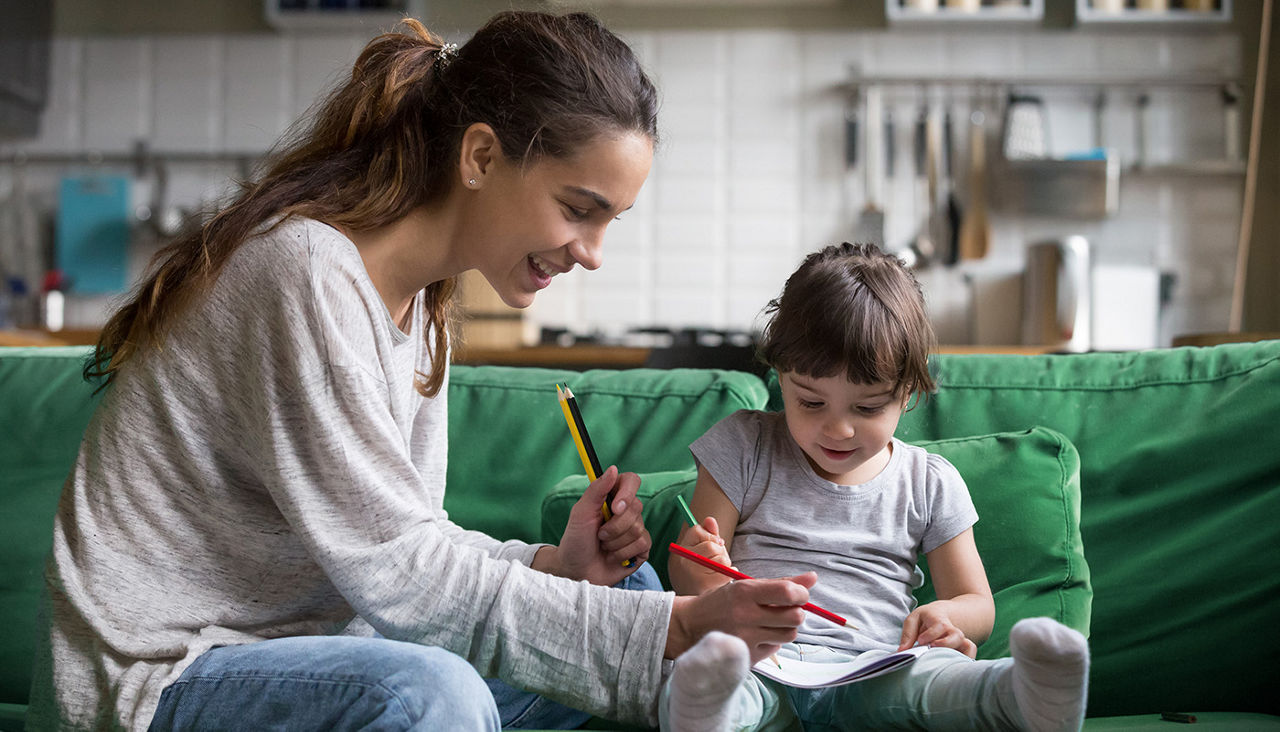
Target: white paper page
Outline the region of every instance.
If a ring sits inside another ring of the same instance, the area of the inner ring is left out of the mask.
[[[789,686],[800,688],[815,688],[853,683],[885,674],[907,665],[924,652],[929,650],[929,646],[919,646],[886,656],[864,661],[855,660],[839,663],[817,663],[779,657],[781,668],[770,659],[762,660],[753,667],[754,672]]]

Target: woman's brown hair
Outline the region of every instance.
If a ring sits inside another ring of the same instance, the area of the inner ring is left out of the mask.
[[[902,397],[931,393],[937,388],[927,366],[936,339],[925,311],[923,293],[914,276],[896,256],[886,254],[873,245],[841,243],[810,254],[786,282],[782,295],[769,303],[764,312],[769,316],[758,348],[761,359],[776,370],[821,378],[842,374],[855,384],[892,383]]]
[[[232,254],[266,222],[304,215],[349,231],[363,231],[394,222],[417,207],[443,198],[454,184],[462,134],[474,122],[492,127],[505,154],[526,166],[544,157],[565,157],[601,135],[637,131],[657,143],[655,89],[628,46],[587,13],[559,15],[513,11],[497,14],[456,52],[414,19],[405,19],[398,30],[375,37],[361,52],[350,75],[314,108],[308,125],[296,126],[269,157],[258,180],[242,183],[235,199],[194,230],[180,236],[156,255],[152,269],[105,325],[84,377],[110,383],[122,365],[163,341],[167,328],[210,289]],[[429,284],[424,300],[432,373],[419,375],[418,391],[432,397],[441,390],[453,323],[455,279]]]

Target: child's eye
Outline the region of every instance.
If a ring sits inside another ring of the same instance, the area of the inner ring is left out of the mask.
[[[883,405],[874,407],[864,406],[858,408],[859,412],[865,415],[876,415],[882,413],[885,408]]]
[[[822,406],[822,402],[811,401],[802,399],[798,399],[797,402],[799,406],[805,409],[816,409]]]

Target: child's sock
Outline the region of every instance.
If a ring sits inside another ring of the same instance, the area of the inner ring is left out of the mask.
[[[669,731],[674,732],[717,732],[725,727],[729,710],[728,702],[750,672],[749,654],[745,643],[737,637],[713,630],[675,660],[671,678],[668,713]]]
[[[1012,681],[1014,696],[1028,729],[1034,732],[1073,732],[1081,728],[1085,714],[1089,660],[1089,652],[1086,640],[1080,633],[1049,618],[1039,617],[1020,620],[1010,631],[1010,647],[1013,658]]]

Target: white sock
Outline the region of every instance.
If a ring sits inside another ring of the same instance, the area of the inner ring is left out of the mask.
[[[670,732],[718,732],[726,726],[729,709],[728,701],[750,672],[749,652],[745,643],[738,637],[712,630],[696,644],[675,660],[670,683],[668,718]]]
[[[1035,732],[1074,732],[1082,727],[1086,707],[1089,655],[1087,641],[1080,633],[1047,617],[1027,618],[1016,623],[1010,633],[1010,648],[1014,661],[1012,680],[1014,696],[1028,730]]]

